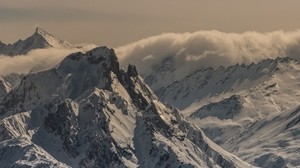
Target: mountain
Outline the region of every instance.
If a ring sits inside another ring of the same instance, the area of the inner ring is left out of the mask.
[[[126,72],[119,68],[119,63],[113,50],[106,47],[99,47],[85,53],[78,52],[67,56],[60,64],[53,68],[45,71],[25,75],[18,86],[10,91],[0,102],[0,167],[141,167],[252,167],[247,163],[225,151],[206,137],[200,128],[190,123],[175,109],[162,104],[138,75],[135,66],[129,65]]]
[[[285,58],[269,59],[260,62],[256,64],[246,65],[236,65],[225,68],[221,66],[217,69],[210,68],[202,69],[185,77],[183,80],[176,81],[160,92],[159,96],[162,101],[182,110],[182,114],[191,122],[203,129],[207,136],[223,148],[251,164],[261,167],[300,167],[299,143],[300,139],[299,133],[300,111],[300,66],[299,61],[286,57]]]
[[[40,49],[52,47],[59,48],[72,48],[71,44],[65,41],[58,39],[49,33],[42,29],[38,27],[37,26],[36,30],[33,35],[24,40],[20,40],[12,44],[5,44],[1,42],[0,43],[0,54],[12,56],[25,54],[34,49]]]

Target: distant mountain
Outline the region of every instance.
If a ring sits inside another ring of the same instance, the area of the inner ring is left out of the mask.
[[[220,67],[216,69],[210,68],[201,69],[195,72],[190,74],[181,80],[174,82],[158,93],[162,100],[168,103],[173,105],[178,108],[183,109],[187,107],[198,100],[218,95],[224,93],[230,92],[234,92],[247,89],[256,85],[260,84],[271,77],[277,72],[279,66],[290,60],[289,58],[279,58],[275,60],[269,59],[265,60],[256,64],[253,63],[249,65],[242,64],[242,65],[237,64],[226,68]]]
[[[24,40],[20,40],[12,44],[5,44],[1,42],[0,43],[0,54],[12,56],[25,54],[34,49],[40,49],[52,47],[59,48],[72,48],[71,44],[65,41],[58,39],[49,33],[44,30],[40,28],[36,28],[36,30],[33,35]]]
[[[129,65],[126,72],[120,69],[118,60],[113,50],[106,47],[99,47],[85,53],[80,52],[69,55],[57,67],[44,71],[25,75],[15,89],[9,90],[0,103],[0,167],[140,167],[222,167],[226,168],[237,167],[247,168],[251,166],[237,157],[225,151],[207,138],[201,130],[183,118],[179,111],[170,107],[163,105],[152,92],[143,82],[133,65]]]
[[[157,64],[152,65],[151,69],[152,69],[150,74],[142,74],[146,84],[148,84],[155,93],[159,93],[166,87],[171,84],[175,80],[184,78],[184,74],[183,74],[176,72],[177,68],[176,70],[175,62],[173,57],[167,57]]]
[[[261,167],[300,167],[299,157],[300,125],[300,65],[299,61],[285,57],[286,58],[268,59],[255,64],[247,65],[236,65],[225,68],[221,67],[217,69],[209,68],[199,70],[187,76],[183,80],[176,81],[161,91],[159,96],[162,101],[182,110],[182,114],[186,116],[189,121],[202,128],[209,138],[230,152],[238,156],[249,163]]]

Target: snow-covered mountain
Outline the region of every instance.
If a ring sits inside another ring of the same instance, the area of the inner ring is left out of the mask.
[[[25,54],[34,49],[40,49],[52,47],[59,48],[72,48],[71,44],[65,41],[58,39],[49,33],[42,29],[38,27],[37,26],[36,30],[33,35],[24,40],[20,40],[12,44],[5,44],[0,41],[0,55],[8,55],[12,56]]]
[[[116,56],[113,50],[106,47],[99,47],[85,53],[80,52],[69,55],[57,66],[49,70],[26,75],[22,79],[19,85],[8,92],[0,102],[0,167],[17,167],[21,166],[36,167],[227,167],[250,167],[250,165],[237,157],[227,152],[208,139],[202,131],[197,127],[185,120],[178,110],[169,107],[162,104],[142,80],[133,65],[129,65],[126,72],[120,69]]]
[[[300,66],[299,61],[284,57],[286,58],[268,59],[256,64],[246,65],[236,65],[225,68],[221,67],[217,69],[209,68],[200,70],[180,80],[173,83],[159,93],[162,101],[167,103],[182,110],[182,114],[188,117],[189,121],[202,128],[207,135],[215,142],[225,149],[251,164],[261,167],[300,167],[299,157],[300,139],[299,133],[300,111]]]

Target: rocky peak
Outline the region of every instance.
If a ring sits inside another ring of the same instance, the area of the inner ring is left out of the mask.
[[[80,69],[86,70],[92,68],[88,66],[93,66],[97,67],[98,70],[102,69],[102,71],[111,71],[118,75],[119,71],[119,63],[114,51],[114,50],[104,46],[100,47],[97,47],[85,53],[79,52],[71,54],[64,59],[61,63],[59,67],[62,69],[69,69],[69,71],[71,66],[73,70],[74,68],[79,70]],[[101,71],[97,72],[100,73],[100,72]]]
[[[115,54],[114,50],[104,46],[95,48],[85,53],[80,52],[74,53],[68,56],[56,67],[52,69],[28,75],[24,77],[14,93],[11,93],[3,103],[9,109],[16,106],[22,102],[27,102],[28,107],[20,107],[20,109],[30,109],[32,105],[45,99],[49,98],[49,95],[57,95],[64,100],[66,98],[76,99],[77,98],[84,93],[94,88],[104,89],[102,90],[113,91],[117,84],[130,91],[134,89],[136,81],[130,81],[129,75],[120,70],[119,63]],[[137,74],[136,69],[131,66],[130,70],[130,74]],[[39,99],[33,101],[32,97]],[[46,88],[45,85],[52,85]],[[17,99],[19,103],[15,102]],[[10,97],[16,97],[13,99]]]
[[[47,32],[43,29],[39,27],[36,27],[36,29],[34,35],[43,35],[44,36],[49,35],[54,37],[54,36]]]
[[[136,66],[129,64],[127,69],[127,73],[130,77],[131,76],[137,77],[138,76],[138,72],[137,71]]]

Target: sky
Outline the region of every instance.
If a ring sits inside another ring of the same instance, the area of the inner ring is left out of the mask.
[[[32,34],[37,26],[41,27],[58,37],[68,41],[73,44],[86,42],[101,45],[107,45],[111,47],[118,47],[148,37],[165,33],[175,33],[196,32],[202,30],[217,30],[223,32],[242,33],[247,31],[266,32],[270,32],[279,30],[290,31],[297,31],[300,27],[300,12],[299,8],[300,4],[300,0],[192,0],[130,0],[126,1],[114,0],[49,0],[0,0],[0,40],[5,43],[11,43],[27,37]]]

